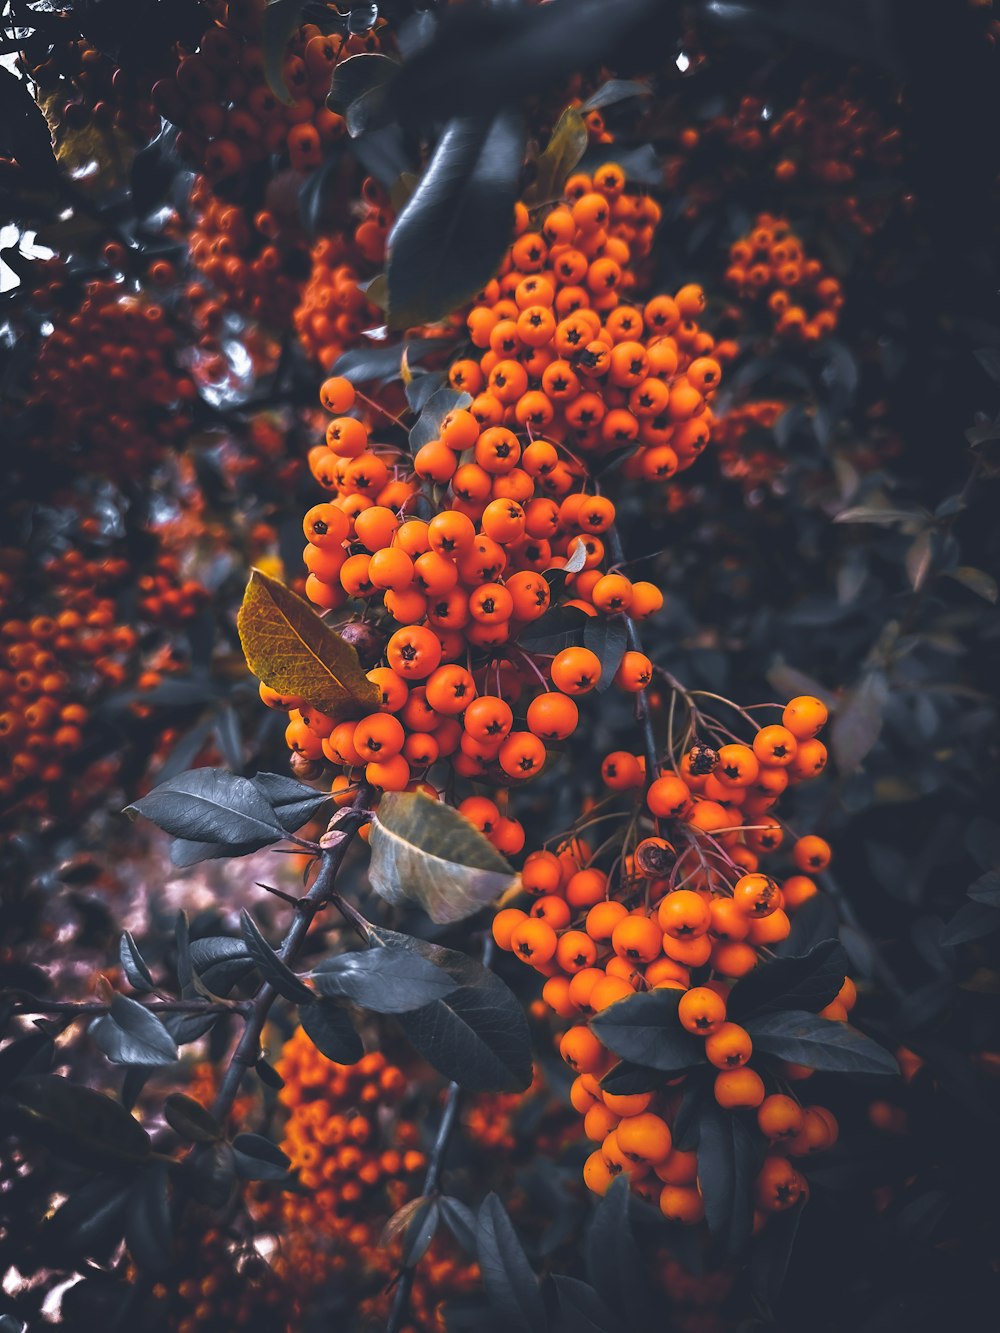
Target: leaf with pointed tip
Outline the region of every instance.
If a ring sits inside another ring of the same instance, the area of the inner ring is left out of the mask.
[[[893,1056],[881,1046],[846,1023],[824,1019],[806,1011],[784,1011],[776,1013],[765,1013],[748,1019],[744,1025],[752,1039],[755,1051],[818,1070],[864,1074],[898,1074],[898,1066]]]
[[[283,961],[265,939],[250,914],[244,908],[240,916],[242,934],[247,950],[264,979],[282,996],[294,1003],[312,1003],[315,995]]]
[[[393,381],[401,379],[402,353],[406,353],[408,363],[412,371],[422,356],[441,346],[442,339],[422,338],[411,338],[400,344],[397,340],[383,345],[379,344],[351,349],[340,356],[333,365],[329,373],[346,378],[355,384],[373,381]]]
[[[264,772],[257,774],[250,780],[271,805],[278,820],[286,832],[294,832],[311,819],[331,798],[330,793],[319,791],[286,775]]]
[[[169,1268],[173,1257],[173,1245],[168,1164],[164,1162],[155,1162],[143,1172],[130,1190],[125,1215],[125,1239],[129,1252],[139,1269],[147,1273],[160,1273]]]
[[[559,1327],[561,1333],[618,1333],[620,1325],[595,1289],[587,1283],[567,1275],[553,1273],[552,1280],[556,1288],[561,1319]]]
[[[252,1133],[241,1133],[233,1141],[236,1173],[244,1179],[276,1182],[286,1180],[291,1161],[284,1152],[264,1136]]]
[[[458,116],[448,121],[417,187],[389,234],[387,274],[389,292],[388,323],[393,330],[441,320],[477,292],[495,275],[511,235],[525,140],[521,116],[515,109],[505,109],[492,116]]]
[[[519,877],[506,860],[474,825],[455,809],[420,792],[387,792],[380,800],[370,834],[371,861],[368,874],[373,888],[391,904],[410,899],[421,905],[435,923],[446,924],[467,918],[515,886]]]
[[[377,945],[366,952],[350,952],[334,956],[317,965],[311,976],[317,991],[324,995],[341,997],[376,1013],[397,1013],[408,1012],[445,997],[457,988],[457,983],[451,976],[417,953],[387,945]]]
[[[445,998],[399,1016],[397,1020],[408,1039],[433,1067],[468,1091],[523,1091],[530,1085],[532,1072],[530,1037],[522,1006],[502,980],[478,962],[462,953],[381,928],[374,928],[374,936],[383,943],[415,951],[451,975],[458,987]]]
[[[995,605],[998,599],[998,585],[996,579],[983,570],[969,566],[960,566],[943,572],[952,579],[958,582],[981,598]]]
[[[753,1220],[753,1189],[759,1164],[758,1149],[749,1130],[738,1116],[716,1105],[707,1105],[703,1108],[697,1152],[698,1181],[705,1207],[706,1220],[711,1234],[720,1240],[728,1254],[734,1257],[742,1251],[751,1236]]]
[[[376,707],[380,698],[376,686],[367,678],[354,648],[327,626],[308,603],[278,581],[255,568],[247,587],[237,620],[237,624],[246,661],[254,675],[281,694],[300,697],[336,719],[359,714]]]
[[[491,1191],[481,1204],[477,1218],[477,1254],[482,1280],[492,1307],[503,1318],[504,1327],[524,1333],[546,1333],[548,1322],[538,1282],[503,1204],[495,1193]]]
[[[146,796],[126,807],[126,814],[144,816],[178,839],[217,844],[227,848],[257,849],[284,838],[284,831],[267,800],[249,780],[220,769],[204,768],[182,773],[155,788]]]
[[[633,80],[609,79],[601,87],[585,101],[581,109],[585,113],[635,97],[647,97],[652,95],[652,89],[647,83]]]
[[[647,1068],[669,1073],[677,1073],[705,1062],[704,1043],[689,1033],[681,1026],[678,1016],[678,1006],[681,992],[670,990],[654,990],[625,998],[609,1006],[591,1020],[591,1028],[606,1047],[624,1059]]]
[[[155,987],[152,976],[130,932],[126,931],[121,936],[119,954],[122,968],[131,986],[141,993],[152,991]]]
[[[795,1009],[817,1012],[833,1000],[841,988],[847,973],[848,961],[842,946],[833,938],[817,944],[808,953],[795,957],[778,958],[761,964],[735,984],[727,1000],[727,1015],[731,1020],[742,1024],[749,1015],[782,1010]]]
[[[867,673],[839,707],[831,725],[830,743],[839,771],[846,776],[856,771],[878,740],[882,728],[884,708],[889,696],[888,684],[884,672],[874,670]]]
[[[596,1206],[585,1236],[585,1253],[588,1278],[601,1298],[610,1309],[621,1313],[622,1322],[629,1328],[643,1328],[648,1326],[649,1294],[642,1260],[630,1219],[630,1190],[627,1177],[623,1172],[611,1185]]]
[[[409,448],[414,454],[424,445],[438,437],[443,420],[452,411],[468,408],[473,400],[467,392],[457,391],[447,385],[436,390],[425,402],[417,420],[409,432]]]
[[[581,159],[589,143],[589,133],[581,111],[576,107],[567,107],[560,116],[553,130],[548,143],[536,162],[536,179],[525,193],[525,201],[542,202],[558,197],[562,191],[562,187]]]
[[[594,616],[587,619],[584,626],[583,642],[585,647],[596,654],[601,664],[601,677],[597,687],[598,692],[603,692],[612,685],[628,645],[628,634],[624,620],[619,617]]]
[[[215,995],[225,996],[239,980],[249,974],[253,967],[253,961],[243,940],[222,936],[212,936],[192,941],[191,947],[192,961],[195,969],[204,985]]]
[[[476,1217],[472,1210],[461,1201],[451,1196],[443,1195],[440,1200],[442,1218],[463,1250],[470,1255],[476,1255]]]
[[[323,1056],[337,1063],[348,1065],[356,1063],[364,1055],[364,1045],[344,1009],[326,1000],[320,999],[308,1005],[303,1004],[299,1011],[299,1021],[306,1034]]]
[[[168,1096],[164,1104],[164,1118],[179,1136],[189,1142],[210,1143],[219,1140],[222,1136],[222,1130],[219,1124],[206,1108],[189,1096],[179,1093],[173,1093]]]
[[[755,1242],[750,1264],[750,1278],[753,1291],[767,1313],[771,1313],[783,1286],[804,1206],[801,1201],[794,1207],[770,1216],[766,1227]]]
[[[151,1145],[147,1132],[120,1103],[111,1097],[56,1075],[19,1078],[8,1094],[23,1130],[42,1141],[54,1151],[93,1167],[96,1162],[117,1161],[140,1162],[149,1156]]]
[[[171,1063],[179,1057],[175,1041],[160,1019],[138,1002],[120,994],[112,996],[109,1013],[96,1019],[90,1026],[90,1035],[101,1050],[112,1062],[130,1065],[162,1065]]]
[[[43,1224],[41,1236],[46,1246],[46,1252],[58,1256],[58,1260],[79,1261],[83,1256],[105,1263],[123,1236],[125,1203],[128,1195],[128,1186],[119,1175],[101,1176],[89,1181],[70,1195],[65,1201]]]

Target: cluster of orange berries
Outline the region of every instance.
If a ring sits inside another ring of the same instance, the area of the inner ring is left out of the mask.
[[[398,1265],[397,1247],[380,1243],[385,1221],[412,1196],[426,1165],[416,1116],[407,1113],[404,1103],[413,1090],[413,1078],[379,1052],[370,1052],[349,1067],[325,1059],[300,1028],[286,1043],[277,1068],[285,1084],[278,1096],[288,1114],[282,1146],[296,1170],[304,1191],[283,1196],[279,1202],[282,1246],[275,1260],[275,1271],[299,1289],[316,1289],[333,1280],[354,1291],[361,1321],[386,1316],[386,1285]],[[436,1238],[416,1275],[407,1327],[414,1333],[442,1329],[437,1308],[446,1297],[473,1290],[478,1280],[478,1267],[460,1257],[445,1235]]]
[[[217,0],[207,7],[217,18],[202,36],[198,50],[182,57],[173,76],[159,80],[152,88],[153,103],[165,117],[180,127],[178,148],[188,160],[214,180],[232,176],[274,153],[286,154],[292,169],[307,172],[321,165],[326,151],[347,133],[343,118],[325,105],[334,65],[344,57],[381,48],[377,33],[326,36],[316,24],[306,23],[290,39],[282,69],[291,103],[283,103],[269,85],[261,36],[262,17],[267,0]]]
[[[515,222],[516,237],[497,278],[490,283],[468,315],[469,333],[481,356],[455,361],[450,372],[451,386],[474,396],[470,410],[484,429],[503,427],[594,457],[626,449],[625,476],[663,482],[693,463],[710,439],[713,416],[711,407],[722,373],[712,336],[697,323],[705,307],[705,293],[694,283],[636,306],[629,301],[640,280],[637,267],[649,254],[662,210],[653,198],[627,193],[625,173],[610,163],[589,176],[578,172],[565,183],[565,200],[532,224],[530,212],[519,204]],[[566,494],[582,469],[564,454],[545,471],[544,488],[548,495]],[[437,483],[452,480],[461,461],[436,446],[427,456],[426,474]]]
[[[786,464],[775,446],[772,431],[778,420],[788,408],[789,404],[780,400],[763,399],[732,406],[718,419],[713,437],[713,448],[721,475],[728,480],[738,481],[746,493],[772,483]]]
[[[37,438],[37,448],[56,456],[61,467],[104,474],[115,479],[135,478],[184,439],[192,421],[186,408],[196,398],[195,384],[175,363],[176,334],[162,305],[130,292],[122,281],[108,278],[88,283],[82,302],[70,314],[54,309],[51,317],[54,327],[43,339],[30,379],[28,405],[48,414],[46,428]],[[54,284],[56,297],[63,288],[57,277]]]
[[[148,95],[148,88],[83,38],[54,44],[45,60],[35,63],[23,56],[22,64],[38,91],[47,116],[58,137],[89,126],[104,129],[114,128],[129,135],[138,144],[145,144],[159,132],[159,116]]]
[[[190,196],[192,219],[189,235],[189,251],[193,264],[222,297],[225,304],[267,324],[279,327],[288,324],[299,300],[308,268],[308,258],[297,222],[264,207],[252,215],[243,206],[218,199],[205,177],[196,177]]]
[[[698,743],[685,753],[677,771],[663,768],[647,788],[643,759],[624,750],[606,756],[601,772],[611,792],[643,793],[644,816],[622,816],[633,841],[623,841],[609,870],[598,867],[593,850],[577,835],[552,851],[538,849],[525,858],[520,883],[536,899],[529,910],[503,908],[492,923],[495,942],[547,977],[541,997],[556,1014],[572,1023],[559,1040],[560,1053],[577,1075],[572,1103],[586,1118],[585,1133],[602,1145],[589,1157],[584,1178],[599,1193],[623,1170],[655,1191],[666,1217],[692,1223],[703,1216],[694,1155],[674,1149],[670,1129],[681,1093],[613,1095],[599,1085],[615,1061],[585,1020],[640,991],[666,989],[682,992],[677,1013],[683,1029],[705,1038],[705,1059],[718,1069],[713,1088],[719,1106],[756,1108],[764,1136],[793,1156],[831,1145],[837,1125],[823,1108],[803,1108],[782,1093],[768,1093],[763,1078],[748,1064],[753,1048],[748,1032],[726,1018],[726,998],[731,985],[758,965],[761,951],[788,937],[791,913],[819,891],[812,875],[829,865],[830,847],[813,835],[798,838],[790,849],[794,870],[780,882],[760,870],[761,858],[782,847],[785,828],[769,813],[788,785],[817,776],[827,756],[817,734],[828,716],[821,700],[802,695],[785,706],[781,723],[760,727],[751,746],[735,741],[716,750]],[[758,1183],[757,1205],[764,1212],[790,1206],[804,1193],[804,1181],[785,1156],[769,1157]],[[822,1016],[846,1022],[857,993],[847,978],[838,996]],[[808,1070],[786,1067],[787,1078],[808,1077]]]
[[[303,347],[323,368],[330,368],[340,355],[358,342],[363,331],[380,323],[384,317],[366,297],[361,287],[365,279],[373,276],[385,256],[386,241],[392,218],[384,192],[376,181],[366,177],[352,212],[352,220],[324,235],[312,248],[310,273],[293,316],[294,326]]]
[[[155,625],[175,627],[183,624],[196,615],[206,604],[209,598],[208,589],[196,579],[181,577],[181,562],[178,556],[170,552],[160,552],[152,570],[137,579],[138,606],[145,620]]]
[[[766,300],[775,334],[796,341],[815,342],[835,332],[844,298],[838,278],[824,272],[821,261],[806,257],[801,242],[785,219],[762,213],[757,218],[753,229],[730,247],[729,266],[724,277],[741,299]]]
[[[153,1333],[204,1333],[218,1329],[251,1329],[258,1333],[284,1333],[301,1313],[296,1286],[283,1280],[257,1251],[251,1241],[234,1239],[213,1227],[203,1231],[192,1226],[175,1259],[174,1270],[181,1276],[175,1281],[154,1283],[146,1313]]]

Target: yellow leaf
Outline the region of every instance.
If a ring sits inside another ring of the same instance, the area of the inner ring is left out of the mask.
[[[537,174],[534,182],[524,195],[529,202],[541,202],[558,196],[564,183],[581,159],[588,145],[589,137],[586,125],[578,108],[569,107],[564,110],[555,127],[548,144],[537,160]]]
[[[388,792],[381,798],[371,827],[369,879],[373,887],[390,903],[408,899],[418,902],[436,924],[444,924],[462,920],[494,901],[519,882],[519,877],[506,860],[469,820],[452,808],[420,792]]]
[[[236,623],[248,666],[261,681],[282,694],[300,697],[334,718],[360,714],[375,709],[380,698],[377,688],[367,678],[354,648],[328,627],[304,599],[257,568],[252,573]]]

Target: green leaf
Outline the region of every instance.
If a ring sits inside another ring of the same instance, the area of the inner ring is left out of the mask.
[[[316,790],[286,775],[264,772],[256,774],[251,780],[254,785],[271,805],[278,820],[286,832],[295,832],[332,799],[330,793]]]
[[[630,1330],[650,1327],[649,1291],[645,1267],[633,1230],[630,1215],[630,1186],[626,1174],[622,1173],[612,1184],[596,1206],[585,1239],[585,1253],[588,1278],[608,1308],[618,1313],[620,1322]]]
[[[750,1015],[778,1010],[797,1009],[817,1012],[833,1000],[841,988],[847,973],[848,961],[842,946],[833,938],[820,943],[801,956],[777,958],[759,965],[734,986],[727,1000],[727,1017],[740,1024]]]
[[[940,943],[952,946],[965,943],[990,935],[1000,928],[1000,912],[997,908],[981,901],[972,901],[964,904],[945,926],[940,936]]]
[[[411,899],[424,908],[435,923],[444,924],[464,919],[494,901],[518,882],[518,876],[506,860],[473,824],[453,808],[422,793],[387,792],[381,799],[371,826],[369,879],[374,889],[391,904]]]
[[[81,1257],[89,1257],[105,1263],[122,1238],[124,1229],[124,1211],[129,1188],[120,1175],[101,1175],[89,1181],[71,1194],[61,1206],[43,1222],[41,1237],[47,1252],[55,1256],[57,1264],[78,1262]]]
[[[558,1297],[561,1320],[559,1327],[567,1333],[617,1333],[619,1325],[605,1303],[593,1287],[577,1278],[561,1274],[553,1274],[552,1278]]]
[[[888,684],[882,671],[874,670],[868,672],[838,708],[831,725],[830,743],[839,771],[846,776],[855,772],[877,742],[882,729],[884,708],[889,696]]]
[[[476,1217],[472,1210],[459,1199],[444,1194],[440,1199],[442,1218],[458,1243],[467,1254],[476,1255]]]
[[[995,579],[985,571],[969,566],[960,566],[955,568],[942,572],[991,604],[996,604],[998,597],[998,585]]]
[[[172,1093],[166,1098],[163,1110],[166,1121],[182,1139],[190,1142],[209,1143],[219,1140],[222,1136],[222,1130],[219,1124],[207,1109],[191,1097],[180,1093]]]
[[[252,573],[236,622],[247,663],[254,675],[280,693],[302,698],[336,719],[359,715],[376,708],[379,698],[377,687],[367,678],[354,648],[328,627],[307,602],[278,581],[256,569]]]
[[[215,995],[225,996],[237,982],[247,975],[253,969],[253,961],[243,940],[221,936],[212,936],[193,941],[191,947],[191,953],[193,965],[202,983]]]
[[[361,53],[338,62],[334,69],[327,105],[333,110],[345,115],[348,131],[353,137],[375,123],[371,113],[386,106],[383,89],[391,82],[399,68],[399,63],[380,53]],[[355,112],[352,120],[351,109]]]
[[[157,1161],[144,1171],[130,1190],[125,1215],[125,1240],[129,1251],[137,1266],[146,1273],[162,1273],[170,1267],[173,1257],[173,1244],[168,1163]]]
[[[751,1037],[756,1051],[818,1070],[862,1074],[898,1074],[898,1066],[893,1056],[881,1046],[845,1023],[824,1019],[805,1011],[788,1011],[761,1015],[748,1019],[744,1025]]]
[[[481,1204],[477,1219],[477,1255],[482,1279],[490,1304],[503,1321],[504,1327],[524,1333],[545,1333],[548,1324],[544,1305],[536,1276],[530,1265],[508,1215],[496,1193],[490,1192]]]
[[[584,102],[581,111],[586,112],[599,109],[635,97],[647,97],[652,95],[652,89],[647,83],[633,80],[609,79],[595,93]]]
[[[291,1161],[284,1152],[264,1136],[253,1133],[241,1133],[233,1141],[236,1173],[243,1179],[258,1181],[281,1182],[286,1180]]]
[[[412,1045],[442,1074],[468,1091],[523,1091],[530,1085],[532,1074],[530,1034],[521,1004],[501,979],[476,961],[459,952],[377,927],[373,933],[381,943],[414,950],[450,974],[458,987],[446,997],[412,1012],[399,1015],[397,1020]]]
[[[885,506],[869,505],[848,508],[835,515],[833,521],[837,523],[857,523],[893,525],[911,523],[915,521],[925,521],[928,516],[924,510],[906,510]]]
[[[782,1289],[805,1204],[801,1201],[794,1207],[770,1216],[767,1225],[755,1240],[750,1265],[750,1278],[753,1291],[757,1299],[768,1313],[772,1311]]]
[[[601,1078],[600,1083],[602,1089],[615,1095],[629,1095],[657,1090],[663,1086],[664,1080],[662,1073],[627,1061],[619,1061],[610,1071]]]
[[[710,1233],[721,1241],[729,1255],[734,1257],[741,1253],[751,1235],[753,1216],[753,1188],[758,1168],[758,1151],[753,1137],[739,1116],[716,1105],[706,1105],[702,1115],[697,1153],[698,1177]]]
[[[257,849],[284,838],[284,831],[267,800],[249,780],[221,769],[203,768],[180,774],[155,788],[146,796],[126,807],[126,813],[134,817],[141,815],[176,837],[194,842],[212,843],[225,848]]]
[[[178,1048],[173,1038],[160,1019],[136,1001],[116,993],[112,998],[109,1013],[96,1019],[90,1026],[90,1035],[102,1052],[115,1063],[131,1065],[166,1065],[178,1059]]]
[[[301,1005],[299,1012],[299,1021],[306,1034],[319,1051],[327,1058],[340,1064],[350,1065],[360,1060],[364,1053],[364,1045],[344,1009],[326,1000],[320,999],[308,1005]]]
[[[412,371],[422,356],[440,347],[443,340],[430,338],[411,338],[401,343],[395,340],[383,344],[354,348],[342,354],[334,363],[329,373],[349,379],[354,385],[371,381],[390,382],[402,379],[402,361],[404,353]]]
[[[624,619],[617,617],[593,616],[585,621],[583,638],[584,646],[597,655],[601,663],[602,672],[597,688],[601,693],[612,685],[628,645],[628,634]]]
[[[425,403],[417,420],[409,432],[409,446],[412,453],[416,453],[423,445],[438,437],[443,419],[454,410],[468,408],[473,401],[471,395],[445,386],[436,390]]]
[[[675,1074],[704,1062],[704,1043],[682,1028],[677,1014],[680,992],[671,990],[654,990],[617,1001],[591,1019],[591,1028],[606,1047],[624,1059],[647,1068]]]
[[[398,329],[441,320],[486,285],[498,268],[511,237],[525,140],[520,114],[508,109],[492,117],[460,116],[448,122],[421,180],[390,233],[387,273],[389,294],[388,327]]]
[[[315,995],[282,960],[278,954],[266,941],[250,914],[244,909],[240,915],[241,930],[247,950],[264,979],[281,995],[295,1004],[313,1002]]]
[[[317,990],[324,995],[342,997],[374,1012],[386,1014],[408,1012],[445,997],[456,989],[457,984],[451,976],[417,953],[389,945],[377,945],[366,952],[352,952],[334,956],[317,965],[311,976]]]
[[[578,164],[587,148],[589,140],[588,131],[580,109],[568,106],[562,113],[554,128],[548,144],[538,159],[536,179],[524,195],[526,202],[541,202],[559,197],[565,182]]]
[[[147,1158],[151,1147],[148,1134],[118,1101],[109,1096],[56,1075],[20,1078],[10,1090],[9,1095],[24,1131],[39,1139],[56,1152],[93,1167],[97,1162],[138,1162]]]
[[[1000,871],[992,870],[979,877],[968,890],[968,896],[974,901],[1000,909]]]

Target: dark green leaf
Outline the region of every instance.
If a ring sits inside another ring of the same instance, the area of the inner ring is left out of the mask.
[[[624,620],[619,617],[605,617],[599,615],[587,618],[584,627],[583,643],[585,647],[596,654],[600,661],[602,670],[597,689],[602,692],[611,686],[628,645],[628,634]]]
[[[235,1167],[238,1175],[244,1179],[262,1181],[280,1182],[286,1179],[291,1161],[282,1150],[264,1136],[251,1133],[241,1133],[234,1139]]]
[[[352,1025],[349,1015],[341,1008],[323,999],[308,1005],[302,1005],[299,1011],[299,1020],[304,1031],[319,1051],[329,1059],[341,1064],[355,1064],[364,1054],[364,1044]]]
[[[832,723],[830,733],[830,745],[839,770],[845,776],[854,773],[877,742],[882,728],[884,708],[889,696],[888,684],[883,671],[874,670],[868,672],[838,708]]]
[[[379,94],[394,77],[399,67],[397,62],[379,53],[361,53],[340,61],[335,67],[327,102],[330,108],[344,115],[356,101],[373,93]],[[352,135],[366,128],[364,124],[353,130],[349,123],[348,128]]]
[[[124,1211],[129,1188],[119,1176],[102,1175],[88,1182],[71,1194],[43,1225],[42,1238],[57,1258],[71,1263],[85,1257],[105,1263],[122,1238],[124,1230]]]
[[[136,1001],[116,993],[112,998],[109,1013],[95,1020],[90,1027],[90,1034],[101,1051],[113,1062],[130,1065],[162,1065],[171,1063],[179,1057],[175,1041],[160,1019]]]
[[[664,1084],[663,1075],[657,1071],[625,1061],[619,1061],[600,1081],[602,1089],[615,1095],[630,1095],[658,1089]]]
[[[263,847],[282,838],[284,831],[267,800],[249,780],[220,769],[203,768],[183,773],[156,788],[146,796],[126,808],[126,813],[144,816],[176,837],[195,842],[210,842],[233,848]]]
[[[686,1079],[681,1102],[674,1120],[673,1133],[674,1146],[683,1151],[692,1151],[697,1147],[699,1136],[702,1109],[709,1100],[714,1101],[711,1077],[716,1072],[713,1068],[709,1074],[698,1077],[692,1075]]]
[[[621,1322],[628,1328],[645,1328],[647,1323],[649,1295],[644,1265],[633,1231],[630,1216],[630,1189],[627,1176],[623,1173],[612,1184],[595,1208],[585,1239],[585,1253],[588,1278],[608,1308],[618,1313]]]
[[[765,1311],[772,1312],[782,1289],[802,1215],[803,1206],[802,1201],[794,1207],[770,1216],[767,1225],[754,1244],[750,1265],[750,1279],[753,1292]]]
[[[552,1279],[558,1296],[560,1320],[558,1327],[561,1333],[617,1333],[620,1326],[604,1302],[592,1286],[576,1278],[561,1274],[553,1274]]]
[[[814,946],[808,953],[797,957],[777,958],[759,965],[734,986],[727,1000],[727,1014],[730,1019],[742,1024],[749,1015],[778,1010],[796,1009],[817,1012],[833,1000],[843,985],[848,965],[846,954],[838,941],[831,939]]]
[[[441,1214],[442,1218],[463,1250],[470,1255],[476,1255],[476,1218],[474,1212],[465,1204],[452,1196],[444,1195],[440,1197]]]
[[[253,967],[253,961],[243,940],[221,936],[212,936],[192,941],[191,949],[192,962],[202,982],[214,994],[225,997],[235,984],[249,974]]]
[[[148,1134],[120,1103],[108,1096],[54,1074],[20,1079],[9,1094],[23,1129],[62,1155],[67,1155],[92,1167],[102,1161],[141,1161],[149,1155],[150,1143]]]
[[[191,946],[187,914],[183,910],[178,913],[175,928],[175,937],[177,953],[176,970],[182,998],[187,999],[194,998],[198,993],[191,954]]]
[[[739,1255],[750,1238],[753,1218],[753,1189],[758,1167],[758,1151],[753,1137],[739,1116],[714,1104],[706,1104],[702,1114],[697,1154],[699,1183],[705,1207],[707,1224],[712,1235],[718,1238],[730,1256]]]
[[[129,1193],[125,1217],[125,1241],[131,1255],[140,1270],[149,1273],[160,1273],[169,1268],[173,1258],[173,1242],[171,1220],[168,1163],[155,1161],[136,1181]]]
[[[968,890],[968,895],[972,900],[1000,909],[1000,870],[992,870],[979,877]]]
[[[349,952],[325,960],[314,969],[311,977],[319,994],[342,997],[377,1013],[399,1013],[408,1012],[444,998],[458,988],[455,979],[413,950],[386,945],[375,947],[366,952]]]
[[[468,408],[473,401],[471,395],[445,386],[436,390],[425,403],[419,417],[409,432],[409,444],[411,452],[415,453],[425,444],[434,439],[438,438],[442,421],[453,410]]]
[[[940,943],[952,946],[965,943],[990,935],[1000,928],[1000,911],[996,907],[980,901],[965,903],[946,925],[940,937]]]
[[[949,577],[960,583],[978,596],[995,605],[998,599],[998,585],[996,579],[985,571],[969,566],[960,566],[943,572]]]
[[[438,1199],[424,1199],[412,1217],[406,1229],[401,1254],[401,1262],[404,1267],[417,1265],[426,1253],[435,1236],[441,1217],[441,1208]]]
[[[261,1055],[257,1060],[254,1066],[255,1073],[266,1086],[279,1092],[284,1086],[284,1080],[275,1067],[271,1064]]]
[[[794,912],[790,935],[776,946],[775,952],[783,957],[804,955],[821,943],[837,937],[838,927],[838,917],[836,906],[829,896],[821,893],[810,898]]]
[[[605,82],[596,92],[584,102],[582,108],[584,112],[600,109],[605,106],[611,105],[633,97],[644,97],[652,95],[652,90],[648,83],[633,80],[611,79]]]
[[[647,143],[632,147],[626,147],[619,143],[603,144],[597,143],[590,147],[579,164],[579,170],[592,174],[608,163],[614,163],[621,167],[629,181],[634,184],[654,187],[663,186],[663,166],[653,146]]]
[[[136,1105],[146,1085],[153,1073],[153,1066],[133,1066],[126,1067],[119,1095],[121,1103],[127,1110],[132,1111]]]
[[[278,820],[286,832],[294,832],[314,816],[331,798],[329,793],[316,790],[288,776],[267,772],[256,773],[251,781],[270,804]]]
[[[208,1013],[165,1013],[162,1020],[164,1026],[179,1047],[195,1041],[212,1029],[221,1015],[209,1011]]]
[[[892,1055],[882,1047],[847,1024],[825,1019],[804,1011],[790,1011],[770,1014],[766,1013],[748,1020],[745,1025],[751,1036],[756,1051],[820,1070],[865,1074],[897,1074],[898,1067]]]
[[[155,988],[152,976],[130,932],[125,931],[121,937],[119,952],[122,968],[131,986],[136,990],[142,993],[150,991]]]
[[[242,934],[247,950],[264,979],[281,995],[294,1003],[311,1003],[316,996],[281,959],[264,938],[250,914],[244,908],[240,917]]]
[[[192,1098],[180,1093],[173,1093],[168,1096],[164,1104],[164,1118],[179,1136],[189,1142],[210,1143],[218,1140],[222,1134],[222,1128],[208,1110]]]
[[[26,82],[7,68],[0,66],[0,152],[18,162],[24,176],[25,184],[54,188],[58,179],[58,167],[55,159],[49,127]]]
[[[491,1192],[483,1201],[477,1217],[477,1254],[483,1283],[491,1305],[501,1317],[505,1327],[523,1333],[544,1333],[548,1326],[544,1305],[536,1276],[529,1263],[508,1215],[497,1195]]]
[[[344,377],[357,384],[373,381],[388,382],[400,379],[402,356],[405,349],[408,362],[412,370],[422,356],[440,346],[441,339],[412,338],[402,343],[395,340],[385,343],[351,349],[341,355],[330,369],[330,374]]]
[[[419,184],[390,233],[387,273],[389,292],[388,325],[398,330],[443,318],[486,285],[499,266],[513,230],[513,213],[524,149],[524,132],[519,115],[505,110],[492,118],[460,116],[448,123]]]
[[[442,1074],[470,1091],[523,1091],[532,1081],[530,1036],[522,1007],[503,981],[476,961],[453,950],[378,928],[374,933],[381,943],[414,950],[451,975],[459,987],[443,1000],[439,1000],[397,1018],[410,1043]]]
[[[704,1044],[682,1027],[677,1015],[680,992],[671,990],[654,990],[626,998],[611,1005],[591,1020],[591,1026],[604,1045],[624,1059],[647,1068],[676,1074],[704,1062]]]

